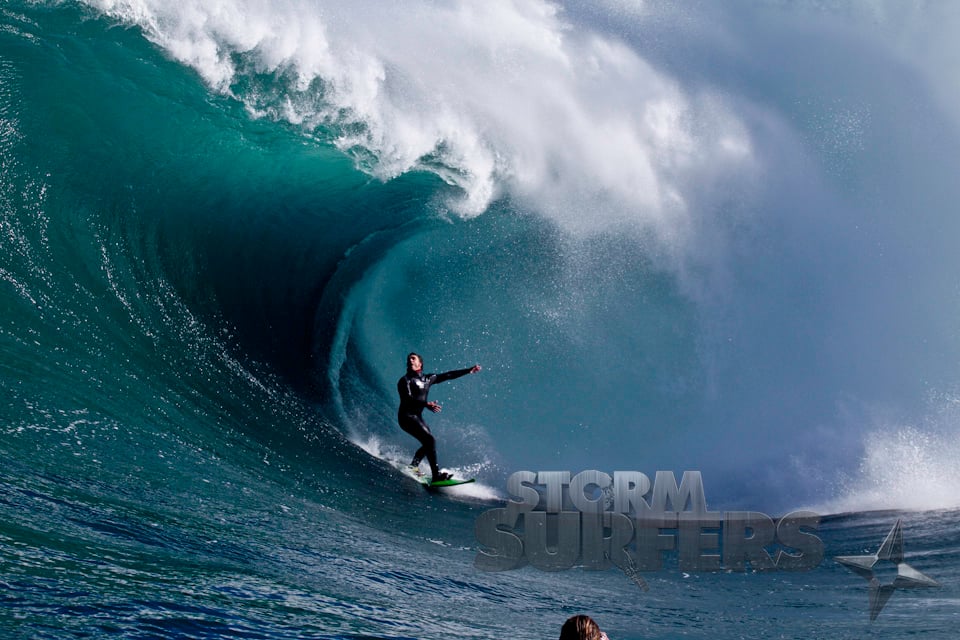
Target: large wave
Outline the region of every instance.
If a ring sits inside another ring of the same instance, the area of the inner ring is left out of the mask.
[[[695,193],[709,192],[708,182],[741,181],[753,158],[750,136],[727,100],[708,86],[688,87],[659,71],[625,42],[573,26],[559,7],[549,2],[354,4],[349,8],[312,2],[196,2],[173,5],[164,2],[108,0],[88,3],[115,17],[140,26],[146,35],[177,59],[195,68],[212,88],[242,100],[252,114],[294,123],[354,156],[360,166],[384,180],[414,170],[430,170],[463,190],[450,204],[454,211],[469,216],[479,214],[504,192],[521,199],[525,205],[573,227],[597,228],[614,222],[641,221],[671,237],[679,234]]]
[[[18,128],[29,139],[54,139],[72,167],[105,140],[123,154],[92,153],[115,173],[98,188],[84,176],[71,185],[119,210],[133,202],[140,218],[155,218],[170,251],[160,271],[188,312],[228,332],[239,367],[276,372],[317,404],[324,424],[361,442],[373,437],[405,442],[393,425],[392,385],[410,348],[425,353],[428,367],[452,368],[480,361],[485,375],[437,389],[449,410],[435,419],[446,459],[455,464],[487,463],[491,476],[519,468],[700,468],[723,500],[763,505],[822,499],[869,457],[884,423],[916,424],[928,395],[956,386],[955,201],[956,86],[936,72],[951,59],[954,9],[862,2],[831,10],[815,3],[678,7],[608,3],[589,8],[544,2],[450,3],[192,2],[98,0],[84,3],[92,13],[136,30],[109,30],[141,62],[179,80],[171,90],[132,70],[122,75],[150,90],[120,93],[115,109],[133,104],[152,117],[146,128],[97,103],[88,105],[89,128],[38,133],[63,114],[40,115]],[[171,59],[197,72],[214,98],[151,59],[141,34]],[[132,283],[116,297],[132,302],[143,284]],[[180,257],[200,262],[201,282]]]

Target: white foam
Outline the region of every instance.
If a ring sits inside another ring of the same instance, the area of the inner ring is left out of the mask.
[[[953,509],[960,507],[960,444],[956,434],[957,420],[960,416],[960,397],[945,396],[938,399],[936,408],[916,424],[878,426],[864,434],[863,455],[855,472],[839,486],[836,498],[816,508],[819,512],[828,513],[892,509],[923,510]]]
[[[449,497],[454,498],[462,498],[474,501],[479,500],[479,501],[490,502],[502,500],[503,497],[495,488],[480,482],[475,482],[455,486],[442,489],[443,493]]]
[[[409,458],[409,453],[402,451],[398,446],[385,444],[375,435],[363,436],[355,435],[350,438],[351,442],[373,457],[383,460],[393,465],[398,468],[402,468],[404,459]]]
[[[408,463],[403,461],[409,459],[409,451],[404,451],[395,446],[387,445],[374,435],[363,437],[356,435],[350,439],[356,445],[372,456],[387,462],[399,470],[404,471]],[[491,501],[503,499],[501,494],[493,487],[480,482],[466,484],[442,488],[443,493],[452,498],[462,498],[472,500]],[[442,469],[457,478],[467,478],[474,477],[478,471],[482,469],[486,463],[472,465],[448,467]]]
[[[138,26],[174,58],[196,69],[215,90],[229,94],[240,75],[254,73],[283,73],[294,79],[288,98],[281,107],[264,108],[256,91],[238,95],[258,114],[281,118],[309,127],[326,124],[341,132],[334,143],[361,159],[360,164],[383,180],[424,167],[463,189],[464,196],[450,204],[460,216],[476,216],[504,191],[575,231],[628,222],[670,228],[675,236],[688,212],[685,191],[713,172],[732,173],[751,161],[752,141],[730,107],[715,95],[691,95],[617,39],[570,26],[554,3],[532,0],[512,2],[391,3],[230,0],[87,0],[88,4],[113,17]],[[318,80],[323,84],[323,101],[308,98],[317,94]],[[239,58],[252,62],[253,68],[237,66]]]

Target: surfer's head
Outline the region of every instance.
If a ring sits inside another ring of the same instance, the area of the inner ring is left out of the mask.
[[[593,619],[586,615],[576,615],[569,618],[562,627],[560,636],[560,640],[606,640],[606,635],[602,632],[597,624]]]
[[[419,372],[422,370],[422,359],[420,355],[412,351],[407,357],[407,367],[408,371]]]

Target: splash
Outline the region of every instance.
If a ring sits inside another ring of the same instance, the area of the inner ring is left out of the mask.
[[[550,2],[349,4],[301,1],[199,0],[173,4],[156,0],[88,0],[87,4],[124,23],[136,25],[173,58],[196,69],[213,89],[243,101],[252,114],[294,124],[349,153],[361,168],[384,181],[409,171],[431,171],[462,192],[447,204],[465,218],[481,214],[494,199],[507,194],[575,231],[635,222],[676,236],[689,214],[688,192],[706,179],[730,178],[750,165],[753,142],[731,107],[715,93],[687,91],[619,40],[569,25],[562,10]]]
[[[863,455],[856,473],[842,483],[838,498],[820,507],[823,512],[845,512],[890,509],[925,510],[953,509],[960,506],[960,470],[956,463],[960,456],[960,442],[956,437],[956,421],[960,407],[960,399],[948,397],[940,400],[941,405],[934,413],[915,425],[877,427],[865,434]]]
[[[402,472],[407,465],[410,455],[410,448],[404,450],[396,445],[385,443],[381,438],[374,435],[362,436],[356,434],[350,439],[353,443],[372,456],[385,461],[398,470],[396,477],[398,482],[405,481]],[[476,482],[443,489],[443,493],[447,498],[486,501],[502,500],[503,496],[497,489],[483,482]],[[483,474],[491,464],[487,462],[442,468],[458,478],[471,478]]]

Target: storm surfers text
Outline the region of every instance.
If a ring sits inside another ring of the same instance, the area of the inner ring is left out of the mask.
[[[481,545],[474,564],[484,571],[499,571],[518,568],[527,564],[544,571],[558,571],[578,566],[590,570],[605,570],[615,566],[627,572],[662,570],[665,557],[674,558],[680,571],[811,570],[820,564],[824,555],[823,541],[815,534],[821,518],[811,511],[791,512],[776,521],[764,513],[748,511],[708,512],[700,471],[684,471],[679,487],[672,471],[656,471],[654,482],[638,471],[617,471],[612,475],[591,469],[572,476],[569,471],[517,471],[507,479],[509,498],[506,507],[484,511],[475,522],[476,541]]]

